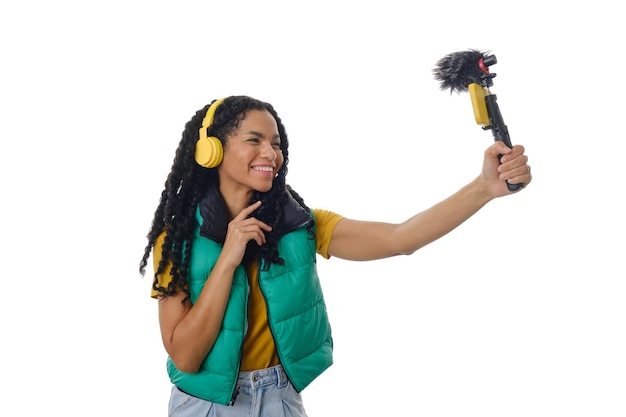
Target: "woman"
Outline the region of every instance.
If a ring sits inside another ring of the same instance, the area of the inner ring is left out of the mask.
[[[164,346],[168,354],[167,370],[173,384],[169,407],[170,416],[214,415],[243,416],[251,415],[306,416],[299,393],[332,363],[332,337],[315,265],[316,254],[352,260],[371,260],[412,253],[456,228],[492,199],[509,194],[506,182],[528,184],[532,179],[522,145],[510,149],[498,141],[485,151],[482,174],[447,199],[399,224],[356,221],[325,210],[310,210],[299,195],[286,184],[288,157],[288,138],[281,120],[271,105],[246,96],[234,96],[216,101],[201,110],[187,123],[150,230],[140,269],[143,275],[149,256],[153,255],[155,275],[151,295],[159,300],[159,321]]]

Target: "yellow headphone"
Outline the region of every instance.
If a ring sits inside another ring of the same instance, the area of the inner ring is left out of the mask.
[[[202,126],[199,131],[199,139],[196,144],[195,155],[195,159],[198,164],[206,168],[215,168],[220,164],[223,158],[223,147],[221,142],[217,137],[211,136],[207,136],[208,129],[213,122],[216,109],[224,100],[224,97],[212,103],[208,109],[202,123]]]

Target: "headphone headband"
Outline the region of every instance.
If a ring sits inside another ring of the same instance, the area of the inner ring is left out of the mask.
[[[202,126],[199,133],[200,135],[200,139],[207,138],[207,134],[208,128],[213,123],[215,112],[217,108],[226,98],[222,98],[213,102],[208,109],[202,123]]]

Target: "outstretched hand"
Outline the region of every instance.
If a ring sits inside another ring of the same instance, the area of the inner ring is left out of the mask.
[[[512,149],[507,147],[502,141],[496,142],[485,151],[482,172],[480,178],[485,182],[492,197],[499,197],[513,193],[518,191],[512,192],[508,190],[506,182],[513,184],[523,183],[525,188],[532,180],[531,170],[528,164],[528,157],[524,154],[525,148],[520,145],[515,145]]]
[[[247,243],[252,240],[256,241],[257,245],[261,246],[266,242],[265,233],[272,230],[271,226],[253,217],[248,217],[261,205],[261,201],[257,201],[241,210],[229,223],[222,253],[223,261],[227,262],[234,267],[238,266],[241,262],[245,253]]]

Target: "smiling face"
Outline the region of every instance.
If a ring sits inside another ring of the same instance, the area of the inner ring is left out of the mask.
[[[274,178],[284,161],[280,146],[280,138],[276,121],[267,110],[249,110],[238,129],[226,138],[224,150],[224,158],[218,169],[220,181],[220,190],[223,196],[244,194],[249,198],[254,190],[265,193],[271,189]]]

